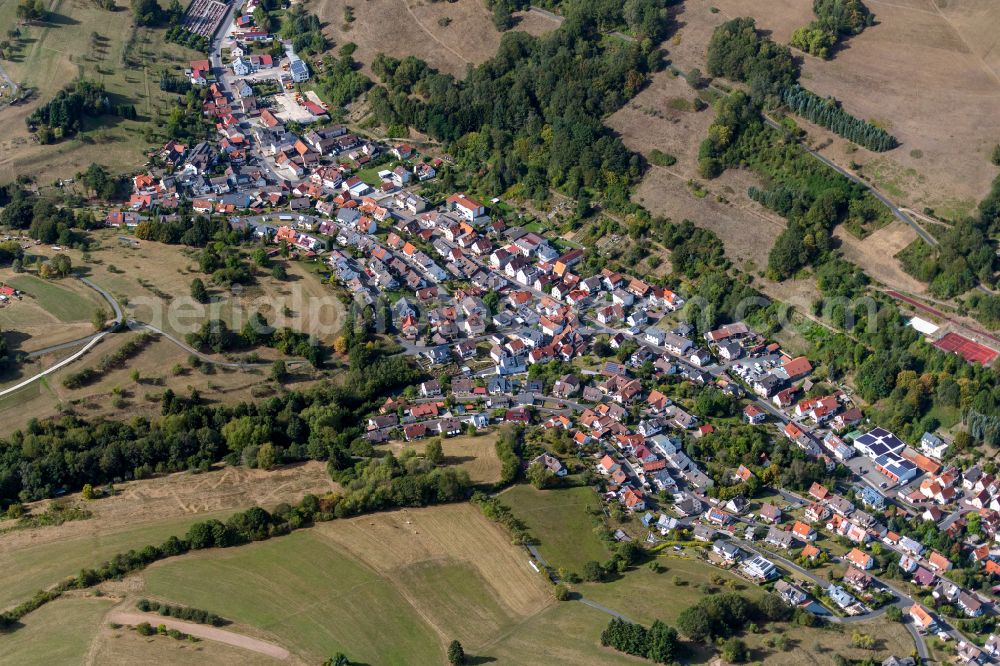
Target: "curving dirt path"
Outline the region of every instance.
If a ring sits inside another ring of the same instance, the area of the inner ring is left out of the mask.
[[[248,650],[283,661],[290,657],[289,651],[281,646],[269,642],[206,625],[183,621],[154,614],[128,611],[114,611],[108,615],[108,621],[114,623],[134,626],[146,621],[154,627],[162,623],[169,629],[176,629],[201,639],[214,641]]]

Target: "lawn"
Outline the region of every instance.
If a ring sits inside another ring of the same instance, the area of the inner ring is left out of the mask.
[[[593,489],[586,487],[577,487],[539,491],[530,485],[522,484],[513,487],[499,496],[501,501],[512,509],[516,516],[526,524],[532,536],[538,540],[538,550],[550,565],[579,573],[588,560],[606,561],[610,554],[595,532],[596,520],[587,509],[600,507],[600,502]]]
[[[89,322],[95,310],[100,306],[109,307],[94,291],[94,298],[82,295],[80,290],[85,288],[71,278],[66,279],[65,285],[52,281],[48,281],[31,275],[24,274],[5,279],[9,285],[26,293],[26,300],[31,299],[48,313],[65,323],[83,321]],[[10,306],[12,317],[16,317],[17,301]]]
[[[659,573],[654,573],[644,565],[611,582],[578,585],[577,590],[586,597],[624,614],[633,620],[648,625],[657,619],[673,625],[682,610],[695,603],[704,596],[703,586],[707,585],[714,591],[744,591],[755,596],[760,590],[734,575],[692,557],[660,556],[657,561],[663,566]],[[722,578],[721,584],[711,583],[713,576]],[[729,580],[736,588],[729,587]]]
[[[371,187],[378,188],[381,183],[378,173],[389,168],[388,164],[380,164],[374,167],[371,167],[358,170],[355,174]]]
[[[89,646],[100,625],[101,619],[113,604],[109,600],[94,598],[66,598],[49,603],[23,619],[23,626],[2,638],[3,648],[0,652],[0,662],[22,666],[48,666],[54,664],[78,664],[83,662]]]
[[[577,602],[564,602],[549,609],[529,622],[524,623],[510,634],[500,637],[496,643],[481,652],[471,652],[475,656],[484,655],[486,659],[493,658],[500,664],[517,664],[527,666],[549,666],[553,664],[573,664],[579,666],[599,666],[625,664],[651,664],[652,662],[628,656],[600,645],[600,633],[607,625],[610,617],[604,613]]]

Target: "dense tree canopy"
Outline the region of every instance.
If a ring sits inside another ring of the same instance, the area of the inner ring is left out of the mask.
[[[630,152],[602,123],[602,119],[636,94],[660,59],[658,51],[633,43],[602,38],[591,9],[582,5],[569,13],[562,27],[538,38],[518,31],[504,35],[496,56],[470,71],[463,82],[430,69],[423,61],[379,56],[372,68],[386,86],[376,86],[367,96],[373,111],[382,123],[412,125],[452,145],[459,166],[473,175],[476,189],[497,195],[517,185],[522,195],[544,199],[552,186],[576,196],[588,189],[606,193],[613,205],[628,206],[629,186],[636,181],[644,166],[640,157]]]

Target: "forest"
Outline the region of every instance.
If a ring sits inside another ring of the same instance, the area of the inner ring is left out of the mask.
[[[523,11],[528,9],[533,5],[560,13],[575,12],[584,3],[595,18],[598,29],[606,33],[621,32],[655,44],[665,39],[669,21],[668,8],[672,5],[679,4],[680,0],[627,0],[623,2],[614,0],[589,0],[585,3],[581,2],[564,2],[560,0],[543,0],[533,3],[528,0],[486,0],[486,6],[492,12],[494,25],[499,30],[505,30],[514,26],[512,13],[519,10]]]
[[[630,210],[630,186],[637,181],[645,166],[641,157],[631,152],[601,123],[604,116],[616,110],[641,89],[650,73],[661,66],[662,56],[657,49],[602,36],[592,7],[580,4],[567,10],[567,19],[560,28],[537,38],[517,31],[505,34],[495,57],[471,70],[463,82],[430,69],[421,61],[380,56],[372,67],[383,83],[368,92],[369,106],[382,124],[412,126],[450,144],[459,169],[474,175],[471,189],[490,195],[511,192],[542,201],[554,187],[576,198],[594,193],[605,197],[609,206]]]
[[[832,57],[835,48],[841,39],[861,33],[865,28],[874,24],[874,17],[861,0],[814,0],[813,9],[816,19],[808,25],[795,30],[790,41],[792,46],[812,55],[825,59]]]
[[[352,56],[355,48],[355,44],[345,44],[340,50],[338,59],[327,55],[324,59],[322,69],[318,71],[314,78],[318,86],[319,91],[333,106],[343,106],[355,100],[369,89],[372,85],[371,80],[357,70],[357,65]]]

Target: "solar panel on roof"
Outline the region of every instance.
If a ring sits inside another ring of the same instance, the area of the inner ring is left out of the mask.
[[[855,441],[856,444],[860,444],[866,446],[870,445],[876,441],[874,437],[870,433],[866,433],[858,437]]]
[[[898,450],[903,448],[905,444],[895,436],[890,434],[882,441],[893,450]]]
[[[890,432],[880,427],[877,427],[866,433],[874,437],[881,438],[891,434]]]
[[[891,450],[882,442],[880,441],[873,444],[869,447],[872,456],[879,457],[888,454]]]

